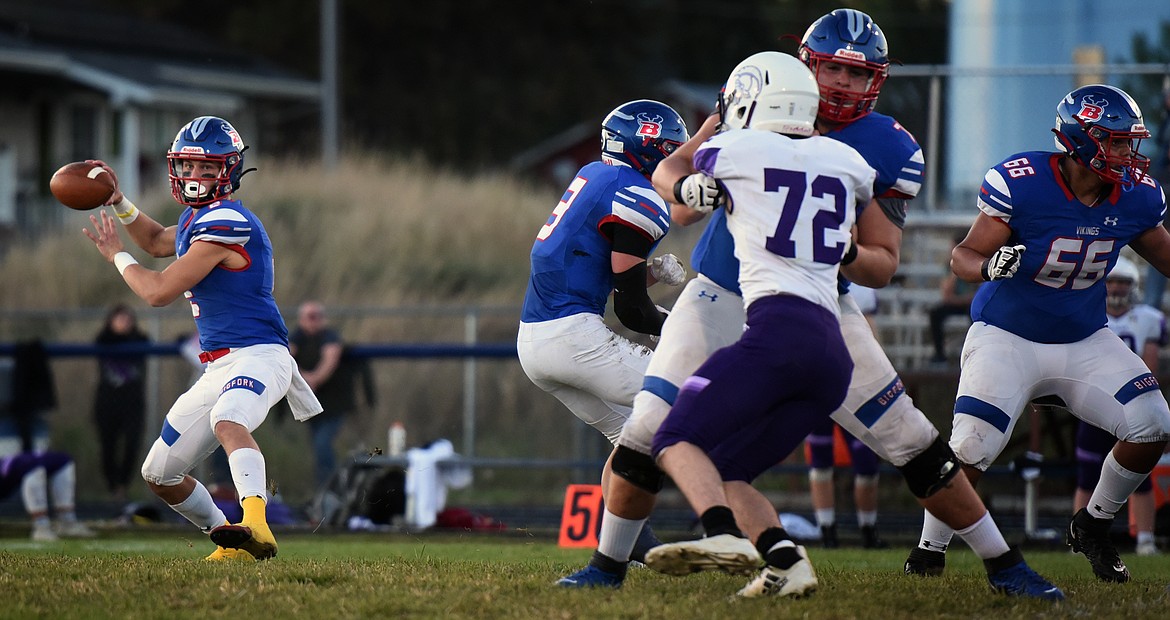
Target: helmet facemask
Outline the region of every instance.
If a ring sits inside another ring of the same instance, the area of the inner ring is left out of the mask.
[[[168,153],[169,174],[173,195],[178,202],[190,206],[202,206],[230,196],[234,189],[232,179],[233,172],[240,166],[241,159],[237,154],[217,155],[207,154],[191,155],[180,153]],[[199,162],[214,162],[219,171],[212,175],[198,170]],[[183,172],[184,164],[195,164],[191,172]]]
[[[1143,126],[1137,126],[1141,129],[1122,132],[1113,131],[1097,126],[1088,124],[1078,117],[1085,134],[1096,147],[1096,153],[1085,164],[1095,173],[1109,183],[1121,184],[1127,187],[1139,184],[1150,166],[1150,159],[1139,152],[1141,141],[1151,135]],[[1128,147],[1122,150],[1128,154],[1115,154],[1113,146],[1126,142]]]
[[[837,123],[849,122],[864,116],[873,110],[876,104],[881,88],[888,76],[888,64],[884,64],[866,61],[863,54],[855,53],[859,58],[851,58],[848,50],[839,50],[837,55],[816,53],[806,48],[801,51],[801,58],[812,70],[817,79],[821,97],[818,112],[818,116],[827,121]],[[835,63],[848,68],[858,68],[870,73],[864,90],[858,91],[839,88],[828,85],[822,79],[822,72],[828,63]]]

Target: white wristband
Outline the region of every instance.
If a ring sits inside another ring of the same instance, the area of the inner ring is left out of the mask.
[[[121,201],[112,205],[111,206],[117,216],[123,225],[128,225],[137,219],[140,212],[134,204],[127,198],[124,195]]]
[[[123,251],[115,254],[113,259],[113,263],[118,270],[120,274],[124,275],[125,270],[131,265],[139,264],[138,263],[135,258],[128,252]]]

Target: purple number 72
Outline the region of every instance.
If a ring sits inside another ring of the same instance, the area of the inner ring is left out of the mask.
[[[812,260],[819,263],[832,264],[839,262],[845,249],[845,242],[826,245],[824,232],[828,229],[839,229],[845,220],[847,191],[840,178],[818,175],[813,179],[810,195],[806,172],[800,171],[766,168],[764,172],[765,191],[777,192],[782,188],[788,189],[775,234],[767,238],[765,246],[772,253],[788,258],[798,258],[797,244],[793,234],[806,194],[813,198],[834,197],[834,211],[818,209],[812,220]]]

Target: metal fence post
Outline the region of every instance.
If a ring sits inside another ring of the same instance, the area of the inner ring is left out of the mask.
[[[476,358],[472,356],[464,357],[463,398],[463,443],[462,454],[467,457],[474,457],[475,453],[476,423]],[[473,306],[468,309],[465,315],[465,344],[472,347],[477,343],[478,309]]]

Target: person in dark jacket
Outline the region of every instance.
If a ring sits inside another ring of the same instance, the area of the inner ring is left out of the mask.
[[[127,345],[147,343],[149,339],[139,327],[135,312],[128,305],[118,304],[111,308],[95,341],[97,345],[110,348],[98,356],[99,376],[94,403],[94,419],[99,435],[102,472],[109,491],[116,500],[125,500],[127,488],[141,458],[140,450],[145,423],[145,355],[120,353],[116,350]]]

